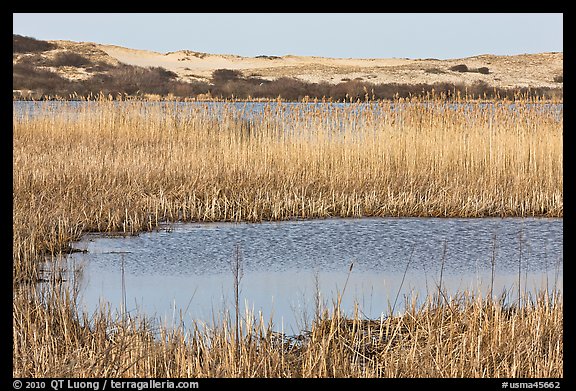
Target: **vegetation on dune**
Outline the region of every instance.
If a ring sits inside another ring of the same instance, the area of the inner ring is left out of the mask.
[[[46,41],[38,40],[34,38],[30,37],[13,34],[13,53],[34,53],[48,51],[56,48],[56,45],[53,44]]]
[[[225,69],[215,71],[211,83],[202,81],[187,82],[176,79],[174,74],[161,68],[144,68],[122,64],[113,68],[105,64],[92,64],[86,68],[91,71],[107,69],[105,73],[97,74],[85,80],[69,80],[46,68],[35,67],[24,61],[13,66],[13,89],[19,91],[30,90],[34,92],[24,94],[20,92],[14,97],[21,99],[52,99],[57,98],[76,99],[80,96],[97,95],[101,92],[111,96],[123,95],[136,96],[157,95],[161,97],[231,99],[280,99],[290,101],[300,101],[306,99],[320,99],[334,101],[394,100],[399,98],[424,97],[433,93],[448,100],[464,98],[469,99],[505,99],[514,100],[523,97],[543,97],[549,99],[562,98],[562,88],[538,87],[504,88],[494,87],[483,81],[479,80],[469,85],[461,83],[436,82],[431,84],[375,83],[358,80],[346,80],[336,84],[326,82],[312,83],[289,77],[283,77],[273,80],[268,80],[257,77],[247,77],[239,76],[227,79],[218,71],[230,71]],[[442,73],[443,71],[429,70],[428,73]]]
[[[492,86],[483,80],[477,80],[470,84],[441,82],[429,83],[373,83],[360,78],[344,80],[336,84],[325,82],[315,83],[303,81],[296,78],[286,77],[270,80],[257,76],[244,76],[240,70],[218,69],[213,72],[210,81],[186,81],[177,77],[175,73],[159,67],[146,68],[124,64],[113,65],[100,61],[92,60],[86,56],[66,49],[58,49],[55,44],[26,37],[14,35],[13,54],[15,59],[13,67],[13,83],[14,97],[20,99],[52,99],[56,97],[67,99],[76,99],[80,96],[96,95],[101,92],[105,94],[141,97],[156,95],[160,97],[236,99],[278,99],[297,101],[308,99],[324,99],[334,101],[379,100],[392,100],[400,98],[421,97],[434,93],[447,99],[469,98],[506,99],[518,99],[522,97],[544,97],[549,99],[562,98],[563,88],[538,87],[504,88]],[[481,74],[490,74],[488,67],[470,68],[463,63],[446,70],[432,68],[424,71],[433,74],[456,72],[475,72]],[[70,79],[57,72],[63,67],[71,67],[88,75],[79,79]],[[551,79],[558,80],[557,76],[551,75]]]

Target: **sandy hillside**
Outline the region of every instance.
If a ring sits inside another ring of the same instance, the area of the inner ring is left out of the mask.
[[[242,71],[245,76],[256,76],[272,80],[283,76],[292,77],[311,82],[325,81],[335,83],[357,78],[375,83],[410,83],[461,82],[468,84],[481,80],[498,87],[560,87],[553,79],[563,73],[563,53],[545,53],[508,56],[482,55],[465,58],[445,60],[429,59],[404,59],[398,58],[374,59],[329,58],[291,55],[279,57],[272,56],[244,57],[233,55],[209,54],[185,50],[167,53],[130,49],[117,46],[96,44],[96,47],[118,61],[132,65],[145,66],[159,66],[175,72],[184,80],[208,80],[215,69],[233,69]],[[483,74],[476,72],[461,72],[451,71],[450,67],[464,63],[469,69],[488,68],[489,74]]]
[[[471,84],[478,81],[484,81],[490,86],[503,88],[522,87],[539,87],[562,88],[563,52],[557,52],[503,56],[485,54],[471,57],[445,60],[431,59],[383,58],[374,59],[330,58],[297,55],[245,57],[227,54],[211,54],[185,50],[167,53],[163,53],[88,42],[58,41],[48,41],[57,47],[41,54],[42,58],[53,58],[63,52],[71,52],[87,58],[94,64],[116,65],[120,62],[131,65],[149,67],[161,67],[175,72],[182,81],[210,81],[213,70],[221,69],[240,70],[245,77],[256,77],[272,80],[282,77],[290,77],[309,82],[328,82],[333,84],[356,79],[374,83],[430,84],[438,82]],[[91,78],[95,73],[107,71],[74,66],[52,67],[43,65],[48,69],[71,80],[81,80]],[[14,64],[27,59],[36,54],[16,54],[14,56]],[[450,68],[463,64],[468,68],[468,72],[459,72]]]

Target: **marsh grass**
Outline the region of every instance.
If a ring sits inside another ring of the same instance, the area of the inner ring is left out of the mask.
[[[38,114],[13,113],[13,186],[14,376],[161,376],[430,376],[562,376],[561,303],[546,300],[524,301],[517,315],[507,319],[500,304],[468,298],[463,310],[446,303],[448,311],[415,310],[386,325],[386,333],[394,330],[400,341],[411,336],[408,345],[387,343],[374,355],[366,350],[358,319],[352,322],[352,332],[342,329],[341,315],[315,326],[309,344],[296,351],[275,348],[263,323],[224,322],[217,330],[197,329],[198,338],[167,333],[160,343],[152,339],[145,323],[118,321],[109,313],[95,314],[89,322],[80,322],[72,300],[61,293],[40,306],[38,296],[21,294],[23,284],[37,282],[45,256],[71,251],[71,243],[90,231],[135,234],[167,221],[253,221],[340,216],[442,216],[446,217],[521,216],[563,217],[562,116],[543,109],[540,101],[516,101],[513,109],[495,102],[488,109],[475,101],[453,108],[441,102],[385,102],[339,106],[303,105],[294,110],[270,103],[247,119],[247,109],[230,102],[222,103],[217,116],[210,104],[177,105],[173,102],[109,101],[102,99],[81,106],[63,102],[60,106],[38,103]],[[321,324],[331,324],[329,332],[318,331]]]
[[[246,120],[246,109],[224,102],[217,116],[209,104],[177,105],[172,102],[152,104],[140,101],[117,102],[102,100],[79,106],[63,103],[61,107],[41,106],[39,115],[13,115],[13,172],[14,264],[16,279],[34,279],[36,263],[27,261],[42,253],[55,253],[69,249],[69,244],[86,231],[135,233],[155,228],[161,221],[253,221],[340,216],[418,216],[441,217],[528,216],[561,217],[563,213],[562,117],[542,109],[538,103],[516,102],[514,109],[498,104],[486,108],[474,102],[454,109],[440,102],[433,104],[397,102],[327,108],[317,105],[304,105],[291,111],[284,106],[269,104]]]
[[[375,320],[362,319],[358,311],[348,317],[335,305],[332,309],[324,308],[320,316],[313,320],[311,329],[299,335],[289,336],[274,331],[272,322],[246,309],[237,327],[232,315],[226,314],[213,326],[195,322],[185,330],[181,327],[170,329],[136,316],[120,317],[104,307],[90,315],[78,312],[70,296],[58,288],[42,302],[37,295],[18,295],[13,304],[14,326],[13,373],[15,377],[449,377],[533,377],[548,378],[563,377],[563,307],[561,294],[557,292],[523,296],[522,307],[508,303],[505,295],[499,299],[483,298],[470,292],[459,293],[451,297],[446,292],[441,300],[431,295],[419,305],[416,297],[406,298],[404,313]]]

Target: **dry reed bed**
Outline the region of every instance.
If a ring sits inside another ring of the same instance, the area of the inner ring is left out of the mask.
[[[288,338],[272,331],[272,325],[259,316],[248,312],[241,318],[239,340],[235,339],[234,322],[228,317],[212,328],[197,323],[189,330],[155,330],[143,319],[121,319],[105,311],[97,312],[91,316],[76,313],[70,298],[49,296],[48,303],[38,301],[37,296],[18,295],[13,304],[14,321],[13,376],[18,377],[361,377],[517,377],[563,378],[563,301],[560,294],[524,297],[520,308],[500,300],[487,300],[464,291],[455,297],[439,300],[430,297],[418,308],[412,300],[404,314],[373,321],[363,320],[357,315],[345,319],[337,308],[314,321],[310,332],[297,338]]]
[[[562,118],[549,111],[541,111],[541,105],[519,102],[513,110],[502,104],[487,110],[473,103],[453,109],[439,103],[396,105],[382,103],[363,108],[358,104],[328,110],[308,105],[299,112],[268,104],[261,114],[254,114],[250,122],[238,118],[243,112],[230,103],[224,104],[218,117],[211,112],[208,104],[179,106],[169,103],[152,105],[139,101],[117,102],[99,101],[76,108],[69,104],[57,109],[43,107],[39,116],[13,116],[13,199],[15,274],[17,278],[34,279],[37,255],[44,251],[56,252],[86,231],[115,231],[134,232],[154,228],[159,221],[253,221],[336,216],[539,216],[554,217],[563,216]]]
[[[459,335],[445,317],[440,323],[454,334],[455,341],[424,365],[422,361],[432,349],[444,349],[442,344],[424,349],[420,345],[382,361],[359,361],[366,354],[349,348],[357,336],[347,341],[319,336],[313,353],[295,356],[252,340],[241,348],[247,351],[236,361],[231,355],[230,328],[225,325],[193,343],[181,335],[167,336],[163,342],[154,341],[144,325],[124,326],[105,313],[97,316],[91,328],[81,327],[72,303],[60,297],[45,307],[18,291],[21,282],[36,281],[44,254],[63,251],[85,231],[136,232],[154,228],[160,221],[249,221],[340,216],[563,216],[562,118],[529,102],[518,102],[514,110],[497,105],[488,111],[473,103],[452,110],[439,102],[428,104],[377,103],[365,108],[357,104],[325,110],[310,105],[298,112],[269,104],[249,121],[240,119],[242,110],[227,102],[216,117],[208,104],[180,106],[168,103],[98,101],[85,105],[42,106],[38,116],[13,114],[13,184],[14,376],[302,376],[427,376],[432,373],[450,376],[561,376],[561,340],[548,337],[561,332],[561,311],[555,303],[550,323],[542,318],[540,304],[498,331],[501,355],[484,347],[484,328],[478,328],[472,336]],[[538,332],[538,353],[528,354],[529,337],[521,344],[507,344]],[[463,367],[447,367],[451,362],[438,362],[440,355],[460,357]],[[417,335],[433,338],[428,319]],[[478,363],[463,352],[477,343]],[[201,360],[194,345],[208,342],[213,349],[204,347]],[[423,368],[405,372],[410,359]],[[538,328],[517,331],[525,321]],[[337,344],[342,356],[334,356],[333,344]],[[487,357],[499,366],[487,365]],[[111,326],[118,330],[107,334]]]

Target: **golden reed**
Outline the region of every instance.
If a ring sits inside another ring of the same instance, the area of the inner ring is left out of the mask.
[[[330,110],[316,105],[280,106],[266,102],[261,111],[248,115],[248,108],[233,102],[184,105],[173,102],[111,101],[100,100],[78,105],[63,102],[56,106],[39,102],[37,115],[27,115],[15,107],[13,117],[13,283],[36,281],[44,254],[60,252],[86,231],[134,232],[155,228],[160,221],[252,221],[339,216],[442,216],[446,217],[521,216],[563,217],[563,118],[537,101],[518,101],[513,108],[496,102],[487,107],[475,101],[452,107],[442,102],[403,101],[335,106]],[[46,336],[47,340],[23,343],[39,327],[49,329],[59,316],[75,317],[64,300],[45,313],[20,296],[14,300],[14,313],[22,320],[14,323],[14,375],[48,376],[63,368],[65,357],[76,360],[71,373],[92,375],[111,374],[97,362],[113,353],[116,340],[105,332],[101,337],[102,351],[91,340],[97,331],[76,326]],[[133,357],[124,361],[127,375],[158,376],[219,375],[213,372],[201,372],[184,364],[173,371],[158,367],[170,363],[157,357],[150,358],[155,364],[135,371],[143,342],[135,342]],[[26,365],[27,348],[58,349],[58,338],[77,338],[75,352],[55,353],[54,364],[40,371],[41,365]],[[300,375],[323,376],[334,372],[286,372],[286,367],[277,364],[258,374],[276,376]],[[251,372],[231,370],[222,370],[222,375],[247,375]],[[126,342],[150,337],[135,331]],[[436,373],[468,375],[476,374],[462,370]],[[486,374],[499,375],[518,373],[516,369]],[[545,372],[539,369],[526,375],[539,376]],[[172,341],[184,353],[190,348]],[[558,374],[562,366],[549,371]],[[379,370],[371,375],[385,375]]]

